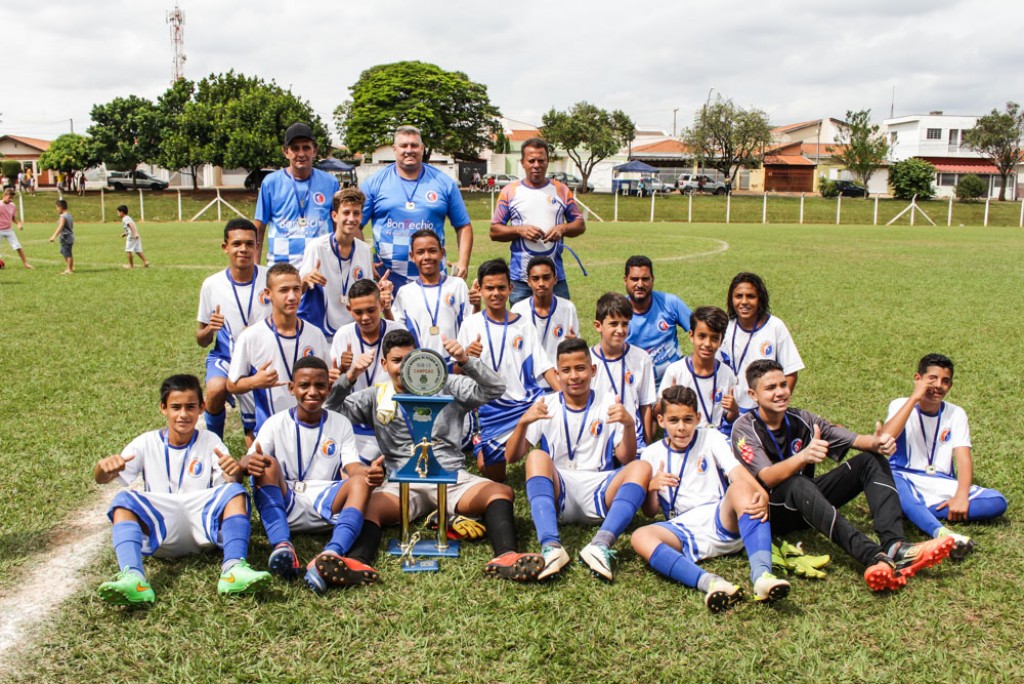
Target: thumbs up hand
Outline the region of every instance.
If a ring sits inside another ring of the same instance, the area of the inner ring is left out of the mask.
[[[477,279],[474,279],[468,291],[468,303],[473,306],[474,310],[479,310],[481,303],[481,290],[480,285]]]
[[[890,456],[896,452],[896,441],[891,434],[882,432],[882,423],[877,420],[874,433],[875,441],[875,451],[885,456]]]
[[[321,260],[318,258],[315,263],[314,268],[303,280],[303,289],[306,290],[310,289],[315,285],[323,286],[327,284],[327,280],[324,274],[320,271],[321,267]]]
[[[216,331],[218,331],[224,327],[224,317],[221,313],[219,304],[215,309],[214,313],[210,315],[210,320],[208,324],[209,329]]]
[[[473,342],[465,350],[467,355],[479,358],[482,353],[482,338],[480,334],[478,334]]]
[[[807,464],[812,464],[821,463],[828,455],[829,442],[821,439],[821,430],[819,425],[815,424],[813,430],[813,436],[809,444],[804,447],[799,453]]]
[[[677,474],[665,471],[665,462],[662,460],[657,471],[653,476],[648,487],[648,491],[656,491],[661,489],[678,487],[680,480]]]
[[[279,377],[276,369],[271,368],[273,361],[269,360],[261,366],[253,377],[253,384],[255,388],[262,389],[277,387],[285,385],[286,383],[279,382]]]
[[[540,420],[548,420],[552,417],[548,409],[545,398],[543,396],[531,406],[523,416],[523,421],[527,424],[531,424]]]
[[[341,375],[341,370],[338,365],[338,359],[332,359],[332,363],[329,369],[329,382],[332,387]]]
[[[346,351],[342,353],[339,367],[342,372],[347,371],[351,365],[353,360],[352,345],[350,341],[346,347]]]
[[[630,428],[634,428],[634,419],[626,409],[623,404],[620,396],[616,396],[613,405],[609,408],[608,415],[608,421],[618,423]]]
[[[254,445],[254,452],[249,455],[246,463],[246,467],[248,474],[254,477],[262,477],[270,465],[270,458],[263,453],[260,443],[257,441]]]

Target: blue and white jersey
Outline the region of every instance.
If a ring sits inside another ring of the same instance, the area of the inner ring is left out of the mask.
[[[434,167],[424,163],[418,180],[407,180],[400,176],[393,163],[368,179],[361,188],[366,197],[363,213],[363,223],[372,222],[375,256],[382,264],[382,269],[390,269],[392,281],[396,289],[419,274],[410,259],[411,235],[420,229],[431,229],[439,236],[443,252],[445,245],[445,218],[454,228],[469,225],[470,219],[457,183]]]
[[[748,386],[745,375],[746,368],[755,360],[764,359],[775,359],[783,368],[784,374],[788,375],[805,368],[802,359],[785,324],[776,316],[770,316],[765,322],[749,331],[742,328],[735,319],[730,320],[721,346],[718,352],[718,357],[732,368],[737,378],[737,384],[734,396],[741,411],[748,411],[756,407],[756,402],[747,394]]]
[[[695,431],[689,446],[682,451],[676,451],[668,445],[667,439],[662,439],[646,448],[641,458],[651,465],[652,472],[657,473],[660,468],[681,478],[678,487],[665,487],[658,491],[659,504],[665,517],[670,520],[697,506],[720,501],[724,498],[728,483],[726,476],[735,468],[740,466],[726,437],[716,430],[707,428],[700,428]]]
[[[299,268],[308,241],[319,236],[333,232],[331,213],[333,195],[341,189],[337,179],[325,172],[313,168],[311,177],[301,181],[295,179],[284,168],[269,174],[260,187],[254,219],[266,225],[267,265],[286,261]]]
[[[634,416],[638,452],[645,447],[644,428],[640,410],[642,406],[651,406],[657,401],[657,390],[650,356],[643,350],[627,343],[623,353],[616,357],[606,357],[602,352],[599,344],[591,348],[592,363],[597,367],[591,387],[601,396],[619,397],[625,409]]]
[[[480,407],[481,436],[485,440],[498,438],[511,432],[527,409],[544,393],[537,379],[554,367],[537,338],[535,329],[528,318],[510,313],[507,324],[503,321],[496,322],[487,317],[485,312],[480,312],[467,317],[459,332],[458,341],[465,349],[480,336],[482,347],[480,360],[499,374],[505,382],[505,392],[500,398]]]
[[[651,294],[651,304],[644,314],[633,312],[626,341],[643,349],[650,355],[654,368],[655,378],[659,383],[667,366],[681,357],[676,328],[680,327],[685,331],[689,331],[690,308],[676,295],[654,290]]]
[[[242,331],[249,326],[265,318],[271,311],[270,299],[266,291],[266,267],[255,266],[252,279],[247,282],[235,282],[232,278],[230,268],[212,275],[205,279],[201,288],[197,317],[198,322],[207,325],[218,307],[224,319],[224,326],[217,332],[210,356],[230,363],[233,348]]]
[[[699,426],[710,426],[718,429],[726,418],[722,405],[722,399],[729,391],[734,389],[737,383],[736,376],[728,365],[716,359],[714,373],[702,376],[694,371],[691,357],[687,356],[669,365],[662,378],[658,392],[659,398],[667,388],[678,385],[691,388],[697,394],[698,402]]]
[[[572,301],[552,295],[552,306],[547,316],[540,316],[534,309],[532,296],[518,302],[512,306],[511,312],[520,314],[532,322],[537,332],[538,338],[552,363],[557,367],[557,346],[569,336],[580,336],[580,327],[576,308]],[[541,378],[539,381],[544,389],[550,389],[545,379]]]
[[[348,419],[340,413],[324,410],[318,423],[307,424],[297,419],[295,408],[275,413],[265,421],[258,438],[247,453],[254,454],[257,442],[265,455],[272,456],[278,461],[286,481],[333,481],[344,479],[341,470],[345,466],[360,462],[356,448],[352,426]]]
[[[389,331],[404,329],[397,322],[381,318],[379,332],[376,341],[372,343],[365,340],[357,323],[353,321],[339,328],[331,344],[329,365],[336,363],[340,369],[342,354],[351,349],[354,359],[365,353],[373,354],[373,361],[367,369],[357,377],[352,386],[353,393],[380,383],[388,383],[390,377],[381,364],[381,352],[383,339]],[[372,424],[354,423],[353,427],[355,434],[365,437],[372,437],[374,433]]]
[[[364,242],[356,238],[347,257],[342,258],[334,233],[315,238],[309,242],[299,268],[300,276],[304,278],[316,269],[316,263],[320,263],[320,271],[327,280],[326,286],[315,285],[303,294],[298,312],[299,317],[316,325],[330,342],[339,327],[353,321],[346,306],[348,288],[355,282],[363,278],[374,279],[371,248]]]
[[[925,414],[918,406],[912,411],[903,431],[897,438],[897,450],[889,459],[894,468],[918,471],[932,474],[936,473],[955,477],[955,467],[954,450],[959,447],[971,447],[970,429],[965,411],[957,405],[942,401],[938,415]],[[908,398],[900,398],[890,403],[886,420],[891,419],[906,402]]]
[[[540,188],[533,188],[520,181],[508,184],[500,192],[491,223],[514,226],[531,225],[545,233],[555,226],[576,221],[581,217],[572,192],[566,185],[554,180],[550,180]],[[562,257],[564,243],[560,240],[552,242],[527,240],[517,237],[512,241],[510,249],[510,267],[512,280],[527,281],[526,267],[533,256],[548,256],[554,261],[556,268],[556,280],[566,280]]]
[[[550,419],[536,421],[527,427],[526,440],[549,454],[558,469],[596,472],[616,470],[620,464],[615,458],[615,448],[621,443],[623,432],[622,425],[608,420],[608,414],[615,401],[611,394],[602,394],[592,389],[586,407],[578,410],[567,407],[562,392],[544,397]]]
[[[218,486],[225,483],[215,449],[229,455],[229,450],[214,433],[204,430],[195,430],[188,445],[177,447],[169,444],[166,436],[167,430],[161,429],[142,434],[127,445],[121,452],[122,457],[134,456],[133,460],[128,461],[117,477],[123,485],[130,486],[141,474],[146,492],[176,493],[195,492]]]
[[[468,299],[468,289],[463,279],[442,275],[439,285],[425,285],[417,278],[408,282],[398,290],[392,308],[394,320],[415,336],[417,347],[430,349],[439,353],[451,367],[453,363],[440,338],[457,339],[464,319],[471,311]]]

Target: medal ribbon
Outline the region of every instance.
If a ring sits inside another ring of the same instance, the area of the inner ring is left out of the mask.
[[[576,451],[582,438],[583,432],[586,428],[589,411],[593,402],[595,394],[592,389],[588,396],[587,404],[583,411],[583,415],[576,439],[575,444],[571,441],[568,420],[568,415],[570,411],[566,404],[564,394],[560,394],[559,398],[563,408],[563,424],[568,458],[571,462],[574,460]],[[572,412],[578,413],[576,410]]]
[[[489,322],[489,318],[486,311],[484,313],[485,331],[488,338],[488,345],[493,369],[497,372],[503,362],[509,317],[508,311],[506,309],[504,316],[503,329],[500,354],[496,362],[494,356],[493,344],[490,331]]]
[[[258,268],[254,266],[253,278],[247,283],[236,283],[231,276],[230,272],[230,268],[224,271],[231,285],[238,310],[242,319],[243,327],[248,327],[248,318],[251,314],[252,307],[255,290],[255,282]],[[250,286],[250,292],[247,310],[243,312],[241,303],[236,286]]]
[[[192,436],[188,444],[185,448],[185,452],[179,474],[176,490],[172,490],[171,483],[172,483],[169,453],[170,446],[169,445],[168,431],[165,429],[160,432],[164,447],[165,461],[168,483],[168,492],[173,493],[176,491],[181,491],[184,472],[188,462],[191,450],[197,439],[198,435],[198,431],[194,431]]]
[[[281,354],[282,361],[284,364],[290,382],[293,378],[293,368],[298,358],[298,354],[302,329],[302,321],[298,319],[296,333],[294,337],[295,342],[292,365],[289,367],[281,339],[283,337],[287,337],[280,334],[278,332],[272,316],[269,316],[266,320],[269,326],[274,333],[276,342]]]
[[[304,481],[304,477],[306,469],[303,461],[300,422],[297,416],[297,408],[292,408],[289,412],[295,424],[296,454],[298,465],[298,481]],[[311,465],[315,457],[320,445],[323,430],[327,417],[327,412],[322,410],[316,441],[312,450],[309,464]],[[283,466],[285,473],[285,479],[290,479],[288,476],[287,467]]]
[[[754,335],[768,323],[767,317],[763,323],[756,326],[749,332],[744,329],[744,332],[748,332],[748,339],[738,362],[734,361],[736,357],[735,354],[735,343],[737,330],[742,329],[738,321],[733,330],[733,335],[730,344],[730,349],[731,353],[730,360],[730,365],[735,373],[739,376],[740,369],[747,354]]]
[[[685,358],[686,366],[694,382],[698,399],[699,400],[702,412],[706,417],[707,425],[713,425],[712,419],[712,415],[715,408],[715,397],[717,393],[717,373],[719,366],[719,362],[715,360],[712,376],[713,381],[711,397],[711,408],[709,411],[706,405],[700,387],[699,378],[704,376],[698,376],[695,371],[690,358]]]
[[[927,436],[924,425],[922,413],[920,407],[916,407],[917,414],[923,440],[925,445],[925,449],[928,453],[928,458],[927,462],[929,467],[934,468],[933,463],[938,441],[942,414],[945,404],[941,402],[938,414],[936,418],[936,424],[933,434],[931,446],[929,451]]]

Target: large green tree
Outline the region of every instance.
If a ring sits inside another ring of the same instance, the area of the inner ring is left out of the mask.
[[[963,139],[965,144],[988,157],[997,168],[1002,180],[998,199],[1004,202],[1008,177],[1023,159],[1021,142],[1024,137],[1024,115],[1016,102],[1007,102],[1005,113],[994,109],[988,114],[980,117],[973,128],[964,132]]]
[[[156,163],[167,169],[187,169],[192,177],[193,190],[198,190],[198,175],[203,165],[212,162],[214,156],[215,122],[209,115],[207,108],[194,101],[195,83],[186,79],[179,79],[158,99],[157,104],[159,122],[160,140]]]
[[[459,159],[476,159],[481,150],[493,146],[492,137],[498,129],[497,121],[499,113],[489,100],[486,86],[472,81],[465,73],[458,71],[448,72],[435,65],[416,60],[374,66],[362,72],[356,83],[350,87],[351,99],[338,106],[334,113],[336,127],[346,146],[354,152],[369,153],[392,142],[395,129],[401,125],[412,125],[420,128],[425,148],[425,160],[435,151]]]
[[[872,175],[886,163],[886,158],[889,152],[889,145],[884,135],[880,134],[880,126],[871,122],[870,115],[871,109],[854,111],[848,109],[845,121],[837,125],[838,130],[834,140],[836,147],[828,147],[834,158],[846,167],[865,190],[865,200],[869,195],[869,182]]]
[[[745,109],[734,104],[731,100],[717,97],[715,101],[707,105],[696,113],[693,126],[683,130],[683,142],[690,148],[701,165],[717,169],[734,184],[740,168],[757,169],[763,161],[765,149],[772,139],[771,130],[767,116],[763,111],[755,108]]]
[[[134,172],[140,163],[156,162],[159,144],[159,118],[156,106],[150,100],[134,95],[116,98],[109,103],[94,105],[90,114],[93,124],[87,131],[93,141],[96,158],[117,169]],[[135,182],[133,173],[133,187]]]
[[[920,158],[910,158],[891,165],[889,171],[889,182],[893,190],[893,194],[897,199],[910,200],[915,196],[920,199],[929,199],[934,196],[935,192],[933,181],[935,177],[935,167],[930,163]]]
[[[589,177],[597,163],[614,154],[624,145],[628,145],[635,135],[635,124],[624,112],[617,110],[610,112],[585,101],[580,101],[564,112],[552,109],[542,116],[541,134],[550,143],[564,150],[577,166],[582,177],[580,192],[585,192]]]
[[[50,147],[39,157],[39,165],[45,169],[50,169],[67,173],[75,172],[89,168],[99,162],[96,158],[92,142],[87,136],[71,133],[60,135],[51,142]]]

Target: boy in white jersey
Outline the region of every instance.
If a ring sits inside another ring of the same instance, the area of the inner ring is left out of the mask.
[[[538,579],[554,576],[569,562],[569,555],[561,545],[558,523],[601,524],[600,529],[579,553],[579,560],[601,579],[612,582],[614,575],[612,565],[616,552],[611,548],[632,520],[644,500],[651,475],[650,465],[636,459],[636,430],[633,415],[623,405],[619,396],[597,391],[591,387],[596,369],[585,341],[578,338],[562,341],[557,350],[557,370],[562,389],[559,394],[541,398],[522,416],[508,441],[507,452],[509,462],[514,462],[526,455],[526,490],[545,565]],[[534,445],[528,455],[527,443]]]
[[[756,600],[770,602],[782,599],[789,594],[790,584],[772,575],[771,530],[768,521],[768,494],[736,459],[723,434],[701,423],[697,393],[691,387],[671,386],[662,393],[657,419],[666,437],[645,449],[642,457],[654,471],[643,508],[645,514],[652,518],[661,510],[666,520],[636,530],[630,539],[634,550],[662,575],[705,593],[705,603],[712,612],[722,612],[744,597],[742,588],[696,566],[702,560],[735,553],[745,547],[750,563],[750,576]],[[728,476],[728,487],[722,476]]]
[[[559,342],[578,336],[579,324],[576,307],[571,300],[554,295],[554,287],[558,281],[555,265],[552,259],[546,256],[535,256],[529,260],[526,270],[527,283],[533,293],[531,297],[516,302],[511,309],[513,313],[529,317],[536,329],[540,341],[549,358],[554,360]],[[549,390],[546,380],[540,379],[541,386]]]
[[[347,305],[349,286],[359,280],[373,277],[372,249],[362,240],[361,224],[364,195],[354,186],[335,192],[331,214],[335,228],[334,232],[315,238],[307,244],[299,270],[302,281],[303,294],[299,309],[299,317],[316,325],[330,343],[338,328],[352,321]],[[386,277],[381,280],[383,297],[390,307],[392,285]]]
[[[292,379],[292,370],[296,361],[303,356],[316,356],[327,362],[329,355],[329,346],[321,331],[315,326],[299,319],[297,314],[301,293],[301,281],[297,268],[286,262],[278,262],[266,272],[266,286],[272,309],[271,315],[245,329],[236,342],[229,369],[227,388],[232,394],[253,391],[256,411],[256,435],[265,420],[275,413],[294,407],[296,399],[287,391],[287,385]],[[334,367],[331,371],[331,382],[335,380],[341,372]]]
[[[444,251],[437,233],[430,229],[421,229],[410,237],[410,258],[420,274],[398,289],[393,308],[394,321],[414,335],[418,347],[430,349],[439,353],[452,369],[453,362],[442,341],[442,337],[456,340],[463,321],[468,314],[468,292],[466,284],[462,278],[447,276],[440,270],[444,257]]]
[[[700,427],[708,426],[718,429],[728,436],[731,424],[740,415],[734,395],[737,378],[727,363],[716,359],[729,321],[726,313],[718,307],[702,306],[691,312],[689,336],[693,347],[693,354],[669,365],[665,372],[659,390],[661,396],[668,387],[679,386],[691,387],[696,394],[699,408],[698,415]]]
[[[133,220],[130,216],[127,205],[119,205],[117,209],[118,216],[122,222],[123,232],[122,237],[126,238],[125,252],[127,253],[128,263],[122,267],[129,269],[134,268],[133,254],[137,254],[143,262],[144,267],[148,268],[151,264],[146,258],[142,250],[141,237]]]
[[[206,383],[207,401],[204,416],[207,429],[223,439],[225,420],[225,405],[228,400],[227,379],[234,346],[243,330],[266,317],[270,312],[270,299],[266,289],[266,269],[255,263],[258,250],[256,227],[249,219],[235,218],[225,224],[222,250],[228,257],[230,267],[205,279],[200,294],[197,321],[196,342],[203,348],[215,343],[206,360]],[[251,445],[256,422],[254,401],[251,394],[246,393],[236,396],[247,446]]]
[[[243,472],[220,439],[209,431],[198,431],[195,426],[203,409],[202,391],[198,379],[190,375],[175,375],[164,380],[160,392],[160,409],[167,421],[166,429],[150,431],[135,439],[120,453],[98,460],[94,470],[94,480],[101,485],[119,479],[126,488],[141,474],[145,486],[143,491],[125,489],[115,495],[107,515],[113,524],[113,544],[121,571],[115,579],[101,584],[97,592],[107,602],[117,605],[153,603],[156,598],[143,569],[143,554],[171,559],[220,546],[224,552],[218,594],[236,594],[254,589],[270,578],[270,573],[252,570],[246,560],[251,529],[248,494],[240,483]]]
[[[943,400],[953,385],[953,362],[942,354],[928,354],[920,360],[914,379],[914,390],[909,398],[894,399],[890,404],[884,431],[897,437],[896,451],[889,459],[904,514],[922,531],[934,538],[949,536],[956,540],[950,559],[961,560],[973,550],[974,544],[969,536],[952,532],[942,521],[969,521],[989,519],[1003,514],[1007,508],[1006,498],[998,491],[973,485],[973,463],[968,420],[963,408]]]
[[[329,585],[342,586],[377,582],[379,575],[372,567],[345,556],[362,529],[363,514],[371,493],[384,480],[383,457],[368,466],[358,459],[351,423],[345,416],[322,408],[330,390],[327,365],[318,357],[303,357],[296,362],[289,388],[296,400],[296,407],[275,414],[267,420],[242,465],[254,479],[254,500],[273,550],[267,563],[270,572],[289,580],[297,577],[302,567],[290,538],[293,532],[332,530],[332,536],[322,552],[308,563],[305,582],[316,593],[323,594]]]
[[[504,481],[506,470],[505,443],[522,416],[543,393],[538,381],[542,376],[556,392],[560,387],[554,366],[541,345],[531,321],[523,315],[511,314],[506,308],[511,286],[509,266],[501,258],[483,262],[477,270],[484,310],[467,318],[459,332],[458,341],[470,356],[478,358],[505,380],[505,390],[501,397],[480,407],[480,441],[473,446],[481,474],[498,482]]]
[[[600,341],[591,350],[597,373],[593,383],[594,389],[599,395],[607,394],[619,397],[622,404],[634,417],[638,452],[642,450],[654,433],[653,406],[657,397],[653,366],[649,354],[639,347],[626,342],[632,315],[632,307],[628,299],[619,293],[610,292],[601,296],[597,302],[594,326],[600,336]]]

